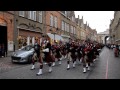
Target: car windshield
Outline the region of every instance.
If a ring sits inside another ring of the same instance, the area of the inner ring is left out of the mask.
[[[30,46],[26,46],[21,49],[22,50],[29,51],[34,47]]]

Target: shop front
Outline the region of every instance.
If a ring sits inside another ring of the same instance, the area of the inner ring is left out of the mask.
[[[41,33],[39,32],[35,32],[22,29],[19,29],[18,42],[18,48],[21,48],[23,46],[30,45],[34,45],[35,41],[36,39],[40,45],[41,40],[40,42],[42,35],[41,37]]]
[[[65,42],[69,42],[70,36],[65,35],[61,35]]]
[[[60,43],[65,41],[64,40],[60,35],[55,34],[47,33],[47,35],[49,38],[51,44],[54,44],[54,42]]]

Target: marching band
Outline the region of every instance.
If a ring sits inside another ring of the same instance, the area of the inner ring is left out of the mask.
[[[95,62],[97,57],[99,57],[99,53],[101,53],[98,51],[102,49],[102,45],[96,42],[86,41],[83,43],[78,42],[80,41],[74,41],[66,43],[59,43],[55,42],[54,45],[51,45],[49,40],[45,41],[41,45],[41,46],[37,43],[37,39],[36,42],[34,46],[35,52],[32,59],[34,59],[31,61],[33,61],[31,70],[34,70],[35,68],[35,62],[38,61],[39,61],[40,67],[38,73],[35,75],[41,75],[43,74],[42,69],[43,71],[43,65],[44,61],[49,67],[49,68],[48,72],[51,73],[52,71],[52,67],[56,65],[56,63],[57,61],[59,65],[63,64],[61,62],[61,60],[65,59],[67,64],[67,70],[71,69],[70,68],[70,63],[72,63],[72,67],[75,68],[76,63],[78,62],[78,63],[83,65],[83,73],[85,73],[90,70],[91,70],[90,67],[95,64],[93,63]]]

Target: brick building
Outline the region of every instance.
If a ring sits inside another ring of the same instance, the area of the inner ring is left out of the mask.
[[[45,24],[44,20],[45,22],[44,18],[45,20],[44,15],[44,11],[15,11],[14,15],[15,15],[15,37],[16,37],[15,40],[16,49],[20,48],[24,45],[31,45],[35,43],[35,39],[36,39],[40,42],[38,43],[42,42],[40,41],[43,33],[45,33],[43,29],[44,29],[44,22]]]
[[[45,23],[46,21],[45,26],[46,26],[45,31],[47,35],[48,33],[48,38],[50,39],[51,43],[54,43],[54,41],[58,42],[59,41],[63,38],[59,35],[61,35],[61,16],[60,11],[45,11],[45,18],[46,16]]]
[[[110,35],[111,43],[114,44],[120,44],[120,11],[115,11],[114,14],[114,19],[112,20],[111,21],[109,28]]]
[[[14,39],[13,40],[14,36],[13,38],[14,34],[14,31],[13,33],[14,27],[14,16],[12,11],[0,11],[0,44],[4,44],[6,51],[6,52],[11,51],[13,51]]]

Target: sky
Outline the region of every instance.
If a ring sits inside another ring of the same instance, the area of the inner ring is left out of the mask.
[[[107,31],[105,30],[109,29],[110,20],[114,18],[114,11],[75,11],[75,17],[77,18],[79,14],[79,18],[81,19],[83,15],[84,23],[85,24],[86,24],[86,20],[87,22],[92,29],[96,29],[98,33],[100,32]]]

